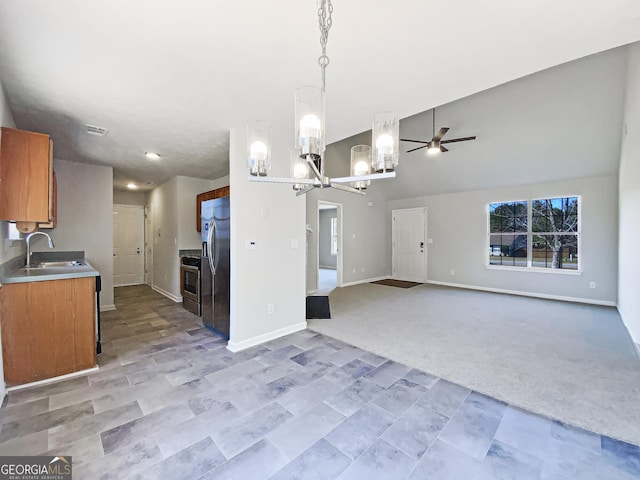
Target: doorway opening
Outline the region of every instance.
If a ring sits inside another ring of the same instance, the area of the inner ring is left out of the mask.
[[[317,291],[316,295],[327,295],[335,288],[342,285],[342,204],[324,201],[318,201],[317,216],[317,231],[318,229],[316,250],[317,254]]]

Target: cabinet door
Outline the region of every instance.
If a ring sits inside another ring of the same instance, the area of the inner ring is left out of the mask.
[[[41,222],[46,223],[51,221],[52,207],[51,202],[53,193],[52,174],[52,144],[48,135],[6,128],[2,128],[0,142],[0,220],[28,222]]]
[[[0,290],[0,298],[3,358],[5,382],[9,385],[19,385],[92,368],[96,366],[95,293],[95,277],[84,278],[4,284]]]

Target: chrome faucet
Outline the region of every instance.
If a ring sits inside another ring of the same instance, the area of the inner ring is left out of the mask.
[[[30,250],[30,240],[33,236],[38,235],[42,235],[46,236],[48,240],[48,244],[49,248],[54,248],[53,242],[51,238],[48,234],[44,232],[36,231],[26,236],[25,241],[26,239],[26,260],[25,267],[30,267],[30,258],[32,253]]]

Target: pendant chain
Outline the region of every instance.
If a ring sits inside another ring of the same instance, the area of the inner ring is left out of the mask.
[[[320,0],[319,3],[318,13],[320,33],[320,42],[322,49],[322,55],[319,57],[318,62],[321,68],[322,76],[322,91],[325,92],[325,70],[330,61],[326,53],[326,47],[328,39],[329,31],[332,25],[332,20],[333,6],[331,0]]]

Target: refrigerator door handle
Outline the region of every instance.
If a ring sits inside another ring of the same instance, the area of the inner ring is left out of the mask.
[[[207,246],[207,257],[212,274],[215,274],[215,267],[214,262],[212,256],[212,243],[215,237],[214,233],[215,223],[213,220],[208,231]]]
[[[217,228],[215,219],[214,218],[212,222],[213,252],[213,271],[214,275],[219,263],[220,254],[219,247],[219,243],[217,239]]]

